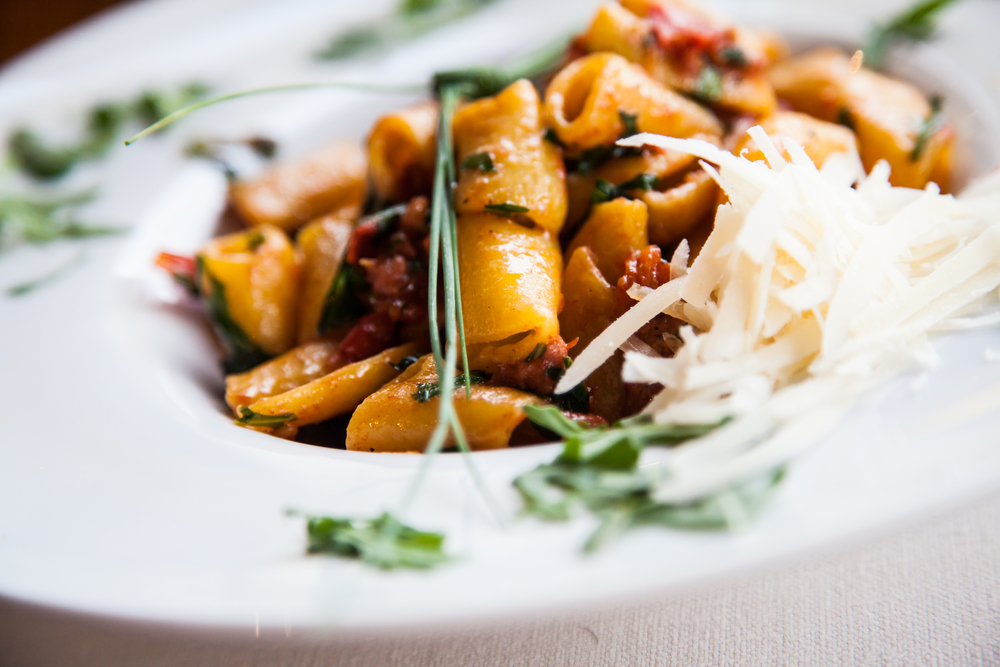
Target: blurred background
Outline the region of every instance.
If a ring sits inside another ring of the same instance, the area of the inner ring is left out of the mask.
[[[127,0],[1,0],[0,4],[0,66],[18,54],[48,37],[73,24],[112,6],[126,4]]]

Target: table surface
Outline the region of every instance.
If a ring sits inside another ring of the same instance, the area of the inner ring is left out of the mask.
[[[886,535],[843,546],[841,550],[666,597],[563,617],[392,638],[300,636],[297,632],[222,634],[187,628],[157,626],[64,613],[0,599],[0,665],[102,665],[297,665],[463,665],[467,667],[502,665],[674,665],[758,664],[997,665],[1000,657],[1000,493]],[[1000,68],[989,92],[1000,100]],[[204,5],[235,6],[234,0],[205,0]],[[866,3],[852,0],[840,4],[863,11]]]

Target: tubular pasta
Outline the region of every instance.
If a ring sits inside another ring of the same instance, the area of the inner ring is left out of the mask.
[[[366,399],[356,410],[348,426],[346,445],[348,450],[374,452],[420,452],[424,450],[437,422],[440,397],[435,397],[421,403],[414,397],[421,385],[436,386],[438,380],[433,358],[428,354],[419,360],[393,381]],[[505,387],[473,385],[471,400],[467,400],[464,387],[457,388],[453,399],[455,409],[471,448],[477,450],[504,448],[508,446],[515,428],[525,420],[524,405],[540,405],[543,400],[531,394]],[[446,446],[456,444],[450,434]]]
[[[519,80],[494,97],[481,99],[465,106],[456,113],[453,126],[459,171],[455,199],[455,208],[458,215],[484,212],[486,206],[510,204],[528,209],[523,216],[542,228],[557,234],[564,223],[567,203],[564,166],[559,148],[543,139],[539,96],[528,80]],[[462,168],[463,161],[471,155],[488,154],[493,166],[493,171],[484,171],[476,167]]]
[[[471,367],[493,373],[497,364],[522,360],[540,343],[546,343],[559,332],[558,317],[562,261],[558,241],[545,229],[529,228],[510,220],[487,214],[467,215],[458,217],[458,246],[465,328]]]
[[[278,164],[260,177],[249,181],[238,181],[230,187],[230,201],[237,212],[251,226],[271,224],[290,232],[312,219],[328,212],[348,206],[360,206],[365,196],[366,178],[366,163],[363,152],[354,143],[333,144],[294,162]]]
[[[297,331],[298,343],[304,343],[319,337],[318,327],[327,294],[342,262],[353,228],[353,208],[335,212],[310,223],[299,231],[296,241],[303,254],[303,274],[299,299]]]
[[[685,138],[698,134],[721,136],[722,128],[718,121],[708,110],[659,84],[639,68],[620,56],[609,53],[600,53],[581,58],[571,63],[556,75],[546,91],[545,106],[546,122],[551,125],[568,150],[576,151],[613,143],[622,136],[626,128],[621,113],[637,115],[636,124],[638,131]]]
[[[427,102],[419,105],[383,116],[375,123],[368,140],[368,156],[371,180],[376,195],[381,202],[392,203],[406,201],[415,196],[429,194],[432,186],[435,160],[436,127],[439,108],[436,102]]]

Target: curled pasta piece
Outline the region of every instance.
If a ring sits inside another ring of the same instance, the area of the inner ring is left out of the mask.
[[[303,253],[303,274],[299,299],[297,337],[299,344],[319,337],[319,324],[328,293],[340,267],[353,229],[353,208],[328,214],[310,223],[299,231],[296,240]]]
[[[604,3],[577,44],[589,52],[613,52],[639,64],[656,80],[669,87],[692,95],[706,102],[737,112],[764,115],[776,107],[775,94],[765,74],[766,68],[786,51],[781,42],[770,36],[762,37],[752,31],[737,27],[722,18],[678,0],[622,0],[622,5]]]
[[[544,229],[526,227],[513,221],[486,214],[468,215],[458,217],[458,248],[465,330],[471,368],[494,373],[498,364],[520,361],[530,354],[538,344],[546,343],[559,332],[560,280],[562,272],[562,259],[557,239]]]
[[[700,168],[686,173],[681,183],[663,191],[656,190],[642,193],[640,197],[648,208],[648,232],[650,242],[662,246],[673,244],[688,236],[700,222],[707,222],[706,218],[715,211],[720,191],[716,183],[707,172]]]
[[[348,426],[346,444],[348,450],[371,452],[422,452],[437,423],[440,397],[433,395],[438,379],[432,355],[426,355],[419,360],[393,381],[366,399],[355,411]],[[467,400],[464,388],[457,389],[453,398],[455,409],[471,448],[478,450],[498,449],[507,447],[515,430],[526,418],[522,407],[543,403],[537,396],[510,388],[478,384],[473,386],[471,400]],[[449,434],[448,446],[456,444]]]
[[[857,139],[852,131],[845,126],[821,120],[803,113],[788,111],[777,111],[758,122],[786,158],[790,160],[790,155],[782,143],[782,138],[788,138],[801,146],[817,167],[821,167],[829,155],[839,152],[844,152],[857,154]],[[754,161],[764,160],[764,156],[750,135],[744,135],[732,152]]]
[[[590,248],[594,254],[596,266],[607,282],[614,286],[625,272],[625,263],[633,251],[643,249],[649,244],[648,229],[648,213],[646,204],[642,201],[619,198],[594,206],[590,215],[567,249],[567,254],[572,257],[578,248],[585,246]]]
[[[404,358],[422,353],[426,348],[419,342],[412,342],[383,351],[366,359],[344,366],[307,383],[280,394],[263,398],[250,404],[249,409],[258,415],[269,416],[294,415],[285,426],[295,429],[302,426],[322,422],[353,410],[369,396],[400,373],[395,366]]]
[[[272,225],[264,225],[252,230],[220,237],[211,242],[196,255],[200,266],[199,286],[208,306],[209,314],[229,354],[227,369],[231,372],[245,370],[292,347],[295,341],[297,294],[300,281],[301,260],[284,231]]]
[[[319,339],[300,345],[277,357],[246,372],[226,376],[225,402],[237,413],[240,407],[246,407],[260,399],[284,393],[328,374],[343,365],[336,354],[339,341],[335,339]]]
[[[491,212],[503,215],[520,215],[542,228],[557,233],[564,223],[567,203],[564,166],[559,148],[543,139],[540,100],[534,87],[528,80],[519,80],[494,97],[485,98],[465,106],[456,113],[453,126],[459,171],[455,197],[455,208],[458,214]]]
[[[856,132],[863,166],[869,171],[879,160],[885,159],[891,167],[890,183],[895,186],[921,188],[932,179],[947,190],[954,133],[945,123],[933,128],[929,123],[935,112],[927,98],[916,87],[863,68],[852,68],[850,57],[836,49],[822,48],[790,59],[775,66],[770,75],[777,93],[797,110],[829,122],[841,122]]]
[[[406,201],[413,197],[430,193],[434,171],[436,126],[439,106],[434,102],[427,102],[410,108],[385,115],[375,123],[368,140],[368,155],[370,174],[375,194],[381,202],[390,203]]]
[[[570,357],[574,357],[587,347],[614,320],[615,310],[615,290],[603,276],[596,263],[596,256],[593,250],[586,246],[579,246],[571,254],[563,276],[564,307],[559,316],[561,335],[568,340],[578,339],[577,343],[569,352]]]
[[[546,91],[545,106],[546,121],[571,152],[612,144],[629,130],[685,138],[698,134],[718,136],[723,132],[720,123],[708,110],[665,87],[623,57],[610,53],[598,53],[573,61],[557,74]],[[635,116],[634,128],[627,128],[625,119]]]
[[[333,144],[298,160],[277,165],[258,178],[234,183],[230,189],[230,200],[236,211],[251,226],[270,224],[292,231],[312,219],[337,209],[349,206],[360,206],[365,196],[366,180],[366,161],[360,147],[347,142]]]

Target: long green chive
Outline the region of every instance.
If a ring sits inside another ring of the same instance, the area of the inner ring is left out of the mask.
[[[413,94],[422,92],[426,88],[421,84],[372,84],[361,82],[319,82],[314,83],[290,84],[266,87],[241,91],[215,97],[186,106],[166,116],[124,142],[127,146],[183,118],[194,111],[225,101],[263,93],[328,88],[387,94]]]

